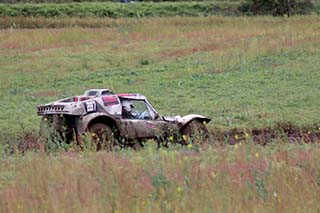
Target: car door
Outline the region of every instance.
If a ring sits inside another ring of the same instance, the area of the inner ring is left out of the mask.
[[[127,106],[123,108],[127,108],[130,104],[131,108],[131,112],[123,111],[121,121],[124,133],[126,138],[131,139],[143,139],[159,137],[163,137],[167,130],[170,126],[170,123],[160,118],[156,118],[156,115],[144,100],[125,99],[127,100],[122,100]]]

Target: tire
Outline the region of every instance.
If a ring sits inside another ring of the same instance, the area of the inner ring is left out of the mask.
[[[115,145],[115,138],[112,130],[111,127],[105,124],[101,123],[96,123],[92,125],[91,125],[89,129],[89,131],[91,134],[91,140],[96,150],[98,151],[102,149],[110,151],[114,149]]]
[[[190,122],[180,131],[182,135],[182,143],[186,145],[191,143],[194,144],[208,144],[210,141],[209,132],[205,124],[197,120],[193,120]]]

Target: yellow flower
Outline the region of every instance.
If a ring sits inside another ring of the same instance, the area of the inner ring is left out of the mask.
[[[239,139],[239,137],[236,133],[235,138],[235,139]]]
[[[236,149],[238,149],[238,144],[235,144],[234,147]]]
[[[250,137],[249,133],[245,133],[245,137],[248,138]]]
[[[184,135],[182,136],[184,141],[187,141],[188,137],[189,136]]]
[[[258,159],[259,157],[259,153],[256,153],[255,155]]]
[[[208,123],[205,121],[203,121],[203,124],[206,125]]]
[[[94,133],[91,134],[93,138],[95,136],[97,135]]]
[[[174,137],[172,136],[170,136],[169,139],[169,141],[173,141]]]
[[[177,192],[179,193],[183,191],[184,190],[180,187],[177,187]]]
[[[190,150],[192,148],[192,144],[188,144],[187,146]]]
[[[44,121],[47,121],[49,119],[45,118],[44,117]]]

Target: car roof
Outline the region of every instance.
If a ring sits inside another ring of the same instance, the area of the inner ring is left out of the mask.
[[[121,93],[119,94],[115,94],[120,98],[130,99],[141,100],[146,100],[146,97],[140,94],[134,93]]]
[[[92,91],[108,91],[112,92],[112,90],[105,88],[107,89],[90,89],[85,91],[85,92]]]

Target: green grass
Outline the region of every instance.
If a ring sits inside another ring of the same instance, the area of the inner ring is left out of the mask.
[[[220,17],[202,18],[161,18],[130,20],[122,19],[111,21],[113,25],[107,28],[92,29],[84,28],[44,29],[31,30],[15,29],[0,31],[0,65],[1,95],[0,129],[2,141],[8,141],[20,132],[37,132],[39,119],[36,114],[36,105],[81,93],[88,88],[110,87],[117,92],[136,92],[146,95],[154,106],[164,115],[199,113],[212,118],[211,127],[230,128],[248,128],[270,126],[280,122],[288,122],[301,126],[310,126],[319,124],[319,109],[320,102],[318,95],[320,75],[318,71],[320,63],[318,16],[307,16],[288,19],[267,17],[255,18],[224,18]]]

